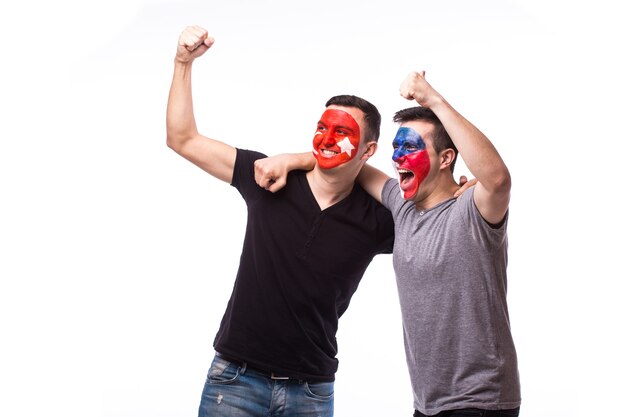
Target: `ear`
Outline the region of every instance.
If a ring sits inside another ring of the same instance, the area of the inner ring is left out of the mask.
[[[378,145],[377,142],[371,141],[366,144],[364,150],[362,157],[361,155],[361,160],[365,161],[375,154],[374,153],[378,150],[377,149]]]
[[[454,150],[450,148],[447,148],[440,153],[440,169],[444,169],[450,167],[456,156],[456,154]]]

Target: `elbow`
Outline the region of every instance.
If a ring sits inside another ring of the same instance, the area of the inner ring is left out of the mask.
[[[166,137],[166,145],[171,149],[175,151],[178,149],[179,145],[178,146],[178,141],[172,135],[168,133]]]
[[[168,130],[166,137],[166,145],[171,149],[178,153],[181,153],[181,150],[185,143],[189,138],[188,136],[174,133]]]
[[[511,189],[512,183],[510,174],[507,168],[503,172],[493,177],[491,182],[494,192],[499,193],[509,193]]]

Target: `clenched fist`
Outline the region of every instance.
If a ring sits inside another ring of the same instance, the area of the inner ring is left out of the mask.
[[[208,36],[208,32],[204,29],[198,26],[189,26],[180,34],[176,55],[176,61],[183,63],[187,63],[204,54],[214,43],[214,38]]]
[[[419,72],[411,72],[402,83],[399,90],[401,96],[408,100],[415,99],[422,107],[431,107],[433,101],[439,97],[440,97],[436,90],[425,80],[425,71]]]

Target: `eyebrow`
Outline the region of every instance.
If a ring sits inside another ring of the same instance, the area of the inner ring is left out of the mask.
[[[340,129],[348,131],[353,133],[355,132],[352,128],[345,126],[340,125],[336,127],[339,129]]]
[[[336,129],[339,129],[346,130],[352,133],[355,133],[355,130],[350,127],[343,125],[336,125]],[[328,125],[320,120],[319,122],[318,120],[318,125],[323,125],[324,127],[328,127]]]

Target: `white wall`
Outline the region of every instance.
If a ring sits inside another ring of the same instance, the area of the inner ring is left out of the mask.
[[[200,132],[235,145],[271,153],[307,150],[326,99],[335,94],[357,94],[375,103],[384,117],[380,149],[371,162],[391,174],[392,113],[410,105],[396,93],[408,71],[425,69],[430,82],[492,139],[512,171],[514,183],[510,223],[509,303],[522,380],[524,417],[569,417],[613,409],[624,387],[622,280],[625,230],[621,202],[625,134],[620,124],[624,110],[623,23],[612,2],[548,1],[330,1],[303,2],[247,0],[179,2],[129,1],[121,2],[26,2],[4,7],[0,15],[2,66],[0,102],[0,415],[15,417],[40,415],[118,417],[194,416],[212,353],[211,345],[231,289],[243,237],[245,208],[236,191],[192,166],[165,146],[165,110],[178,34],[189,24],[203,25],[217,42],[194,66],[195,111]],[[390,255],[374,260],[339,327],[340,366],[336,386],[336,416],[411,416],[412,400],[404,359],[400,319]],[[470,175],[461,163],[456,172]]]

